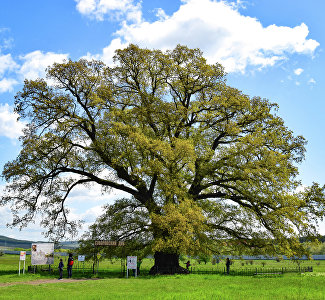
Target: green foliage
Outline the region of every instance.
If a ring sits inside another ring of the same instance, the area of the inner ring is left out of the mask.
[[[108,255],[125,255],[133,250],[142,255],[155,251],[190,254],[205,253],[279,253],[291,256],[309,252],[299,243],[298,236],[314,237],[318,231],[314,222],[324,217],[324,188],[315,183],[302,192],[295,192],[299,185],[297,164],[303,160],[306,141],[302,136],[294,136],[277,114],[277,105],[259,97],[250,97],[227,85],[223,68],[220,64],[209,65],[200,50],[178,45],[174,50],[165,51],[142,49],[133,44],[125,49],[117,50],[114,58],[115,66],[109,67],[98,61],[69,61],[54,65],[47,70],[48,79],[26,80],[24,87],[16,97],[15,110],[28,124],[21,139],[23,149],[15,160],[6,164],[2,174],[8,182],[5,195],[1,199],[2,204],[14,203],[13,210],[14,214],[13,225],[24,226],[33,220],[36,213],[43,213],[42,226],[47,227],[47,233],[56,240],[67,233],[76,234],[79,223],[69,218],[66,201],[71,191],[79,185],[101,184],[103,193],[116,189],[130,194],[130,199],[121,199],[104,208],[104,213],[85,236],[81,251],[90,250],[92,241],[100,238],[126,242],[124,254],[122,248],[96,249]]]
[[[203,261],[205,265],[206,264],[210,261],[210,255],[203,254],[199,254],[201,255],[198,255],[197,259],[201,261],[202,263]]]
[[[316,255],[325,255],[325,243],[305,243],[305,246],[311,254]]]

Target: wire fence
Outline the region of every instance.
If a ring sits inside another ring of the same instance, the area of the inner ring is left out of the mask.
[[[261,268],[250,268],[230,269],[228,274],[226,268],[206,268],[202,269],[194,267],[190,267],[188,271],[191,274],[213,275],[214,274],[236,276],[264,276],[266,277],[281,276],[286,273],[300,273],[313,272],[313,266],[308,266],[306,267],[293,267],[271,268],[259,267]],[[104,268],[97,265],[83,264],[75,264],[73,267],[73,273],[79,276],[86,276],[95,275],[109,277],[126,277],[126,270],[125,266],[121,265],[121,268]],[[28,271],[32,273],[48,272],[54,274],[58,273],[58,270],[56,268],[45,266],[29,266]],[[148,276],[150,269],[146,268],[143,268],[138,275],[143,276]],[[170,274],[174,274],[178,272],[180,268],[174,269],[170,268],[163,273]],[[133,270],[129,270],[129,276],[133,276],[134,274]]]
[[[228,274],[226,268],[218,268],[204,269],[204,270],[196,268],[190,268],[190,270],[189,270],[191,274],[219,274],[239,276],[257,276],[262,275],[266,276],[277,275],[282,275],[286,273],[298,273],[313,272],[313,267],[309,266],[310,267],[300,267],[290,268],[286,267],[278,268],[248,268],[234,269],[230,269]]]

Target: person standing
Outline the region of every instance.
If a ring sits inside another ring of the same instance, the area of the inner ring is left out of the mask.
[[[189,259],[186,263],[186,269],[189,270],[190,264],[191,266]]]
[[[231,262],[229,258],[227,256],[226,263],[226,269],[228,275],[230,271],[230,268]]]
[[[68,263],[67,268],[68,274],[68,278],[71,278],[72,276],[72,267],[74,262],[73,258],[72,253],[69,253]]]
[[[60,259],[59,266],[58,265],[59,273],[59,280],[62,280],[63,272],[63,268],[64,266],[63,261],[64,260]]]

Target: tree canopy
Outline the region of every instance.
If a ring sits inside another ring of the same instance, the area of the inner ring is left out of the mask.
[[[13,225],[24,226],[39,212],[43,215],[42,222],[49,235],[58,237],[76,231],[78,223],[70,219],[65,202],[73,189],[80,185],[99,184],[104,193],[114,189],[128,193],[131,197],[118,200],[103,209],[103,214],[92,227],[89,237],[129,241],[155,251],[170,253],[197,253],[201,251],[218,251],[244,248],[253,251],[262,250],[268,253],[299,254],[303,250],[297,238],[301,236],[314,236],[317,232],[317,221],[324,217],[324,187],[315,184],[298,193],[297,166],[304,158],[306,140],[301,136],[295,136],[277,114],[278,105],[260,97],[250,97],[227,85],[223,67],[219,64],[208,64],[199,49],[192,49],[178,45],[175,49],[166,51],[142,49],[133,44],[125,49],[116,51],[114,58],[115,65],[110,67],[99,61],[78,60],[55,64],[47,69],[47,79],[26,80],[23,89],[16,95],[15,110],[28,124],[21,139],[22,148],[17,158],[4,166],[3,175],[8,182],[6,193],[1,199],[2,204],[12,203],[14,215]]]

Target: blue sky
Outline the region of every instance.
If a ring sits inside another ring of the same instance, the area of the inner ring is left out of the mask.
[[[0,169],[8,161],[16,158],[20,148],[18,139],[24,124],[16,121],[17,116],[13,112],[14,96],[22,87],[24,78],[32,79],[44,76],[45,67],[68,58],[76,60],[82,57],[102,59],[106,64],[112,64],[112,57],[115,49],[124,47],[130,43],[135,43],[143,47],[165,49],[173,48],[178,44],[201,48],[210,63],[219,62],[224,65],[228,74],[228,83],[251,96],[261,96],[279,104],[279,113],[291,130],[297,135],[303,135],[308,141],[306,158],[300,167],[300,178],[304,186],[309,185],[314,181],[325,184],[324,136],[325,122],[324,79],[323,70],[325,65],[324,38],[325,21],[323,15],[325,8],[325,0],[264,0],[230,1],[196,0],[141,0],[32,0],[26,1],[12,0],[0,2]],[[85,219],[86,225],[92,222],[101,212],[101,205],[114,200],[116,194],[102,195],[98,186],[91,189],[81,188],[73,193],[68,203],[71,207],[72,217]],[[22,231],[6,228],[5,224],[10,221],[12,216],[8,207],[0,207],[0,234],[27,239],[42,239],[40,227],[37,222]],[[0,191],[5,186],[5,182],[0,180]],[[325,226],[321,225],[321,232],[325,235]]]

